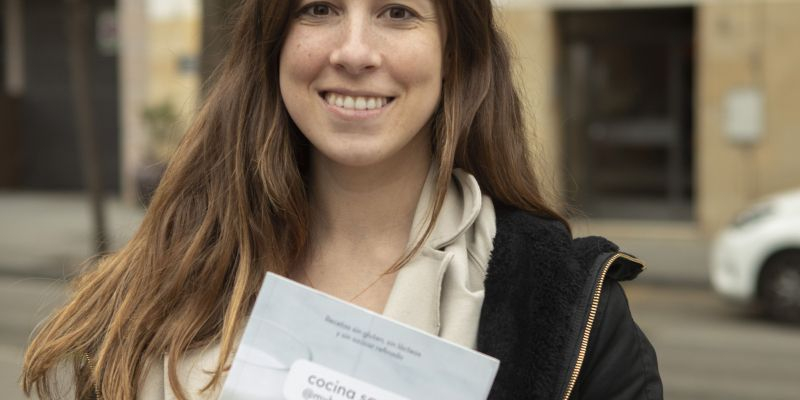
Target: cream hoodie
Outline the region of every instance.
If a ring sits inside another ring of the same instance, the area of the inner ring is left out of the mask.
[[[444,204],[433,231],[420,253],[399,271],[384,310],[385,316],[466,347],[475,348],[479,317],[484,295],[484,279],[496,231],[494,208],[490,197],[482,195],[476,179],[466,172],[456,169],[449,185]],[[210,372],[215,368],[220,349],[218,344],[187,353],[177,366],[179,378],[191,400],[219,398],[219,389],[200,392],[210,379]],[[153,364],[144,381],[138,397],[143,400],[176,398],[168,382],[166,357],[163,362]],[[430,170],[414,215],[411,246],[416,243],[429,218],[435,187],[435,170]]]

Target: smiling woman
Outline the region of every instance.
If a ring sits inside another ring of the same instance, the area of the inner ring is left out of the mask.
[[[393,276],[381,273],[401,257],[408,242],[412,219],[432,157],[432,137],[431,118],[440,102],[442,88],[444,35],[442,25],[437,17],[436,4],[429,0],[416,0],[400,4],[375,1],[346,1],[337,3],[301,2],[288,29],[279,62],[279,81],[282,100],[292,120],[310,143],[308,179],[316,223],[311,228],[312,243],[296,278],[331,293],[381,313],[392,286]],[[362,283],[376,281],[369,292],[360,293]],[[376,241],[364,241],[366,237],[380,238]]]
[[[427,1],[407,1],[403,6],[381,2],[342,2],[338,5],[316,2],[302,3],[289,29],[280,57],[280,87],[283,100],[290,116],[312,145],[312,155],[317,161],[314,165],[333,163],[354,166],[369,166],[389,170],[413,162],[427,163],[430,158],[430,143],[431,131],[428,123],[440,101],[443,71],[442,59],[444,39],[434,3]]]
[[[640,262],[601,238],[573,240],[566,221],[544,201],[531,159],[521,106],[513,81],[506,43],[494,24],[491,0],[367,0],[291,1],[244,0],[240,7],[232,45],[202,109],[170,163],[138,233],[121,251],[107,256],[76,280],[74,297],[40,326],[26,353],[22,386],[44,398],[216,398],[265,273],[277,273],[440,337],[501,359],[490,399],[613,398],[661,398],[661,387],[653,349],[632,319],[618,281],[635,277],[643,268]]]

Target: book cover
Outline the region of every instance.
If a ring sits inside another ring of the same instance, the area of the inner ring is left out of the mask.
[[[264,281],[221,393],[221,400],[257,400],[275,399],[298,400],[357,400],[444,399],[477,400],[487,397],[499,365],[496,359],[444,340],[269,272]]]

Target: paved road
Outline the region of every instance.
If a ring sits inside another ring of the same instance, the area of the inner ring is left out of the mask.
[[[800,326],[787,326],[764,321],[748,312],[726,304],[705,288],[696,286],[687,287],[650,285],[633,282],[625,285],[635,317],[657,348],[667,399],[675,400],[718,399],[733,400],[754,399],[797,399],[800,392]],[[0,389],[4,400],[19,400],[23,398],[16,386],[22,352],[30,331],[52,306],[63,299],[65,286],[58,281],[43,279],[24,279],[0,275]]]
[[[662,377],[665,387],[665,398],[673,400],[708,400],[723,399],[727,400],[798,399],[800,395],[800,326],[788,326],[763,320],[752,312],[724,302],[708,290],[700,287],[686,287],[642,285],[633,282],[626,285],[630,303],[636,320],[652,341],[657,350]]]
[[[0,393],[3,400],[20,400],[24,399],[21,391],[18,387],[18,380],[20,372],[23,351],[29,335],[38,321],[42,320],[55,305],[63,302],[65,290],[63,282],[52,279],[11,277],[0,275],[0,332]]]
[[[85,196],[79,193],[46,193],[8,192],[0,191],[0,273],[5,275],[61,277],[71,275],[82,262],[94,254],[93,233],[91,225],[90,210]],[[143,213],[142,207],[128,206],[116,198],[109,198],[106,204],[106,227],[110,248],[116,248],[128,240],[140,223]]]

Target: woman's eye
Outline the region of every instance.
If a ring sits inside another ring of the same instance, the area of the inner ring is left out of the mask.
[[[329,6],[325,5],[316,5],[312,6],[310,11],[312,15],[319,16],[325,16],[329,15],[331,11]]]
[[[387,17],[393,20],[406,20],[414,17],[414,14],[406,8],[397,6],[388,9],[386,12]]]
[[[298,14],[303,15],[310,17],[325,17],[333,15],[334,11],[330,5],[326,4],[317,3],[308,5],[300,10]]]

